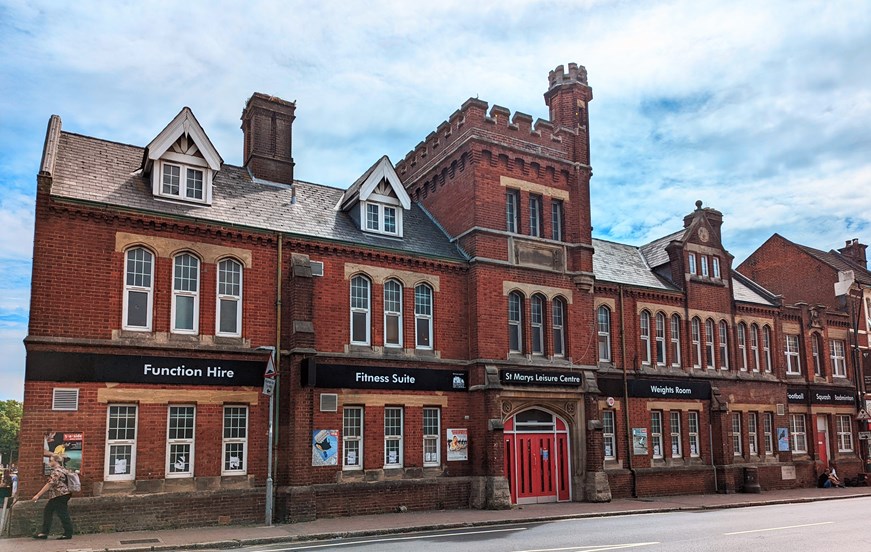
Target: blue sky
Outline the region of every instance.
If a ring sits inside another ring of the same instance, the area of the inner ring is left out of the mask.
[[[796,242],[828,250],[854,237],[871,242],[871,10],[865,1],[812,2],[792,1],[613,1],[539,2],[520,0],[464,2],[449,0],[423,7],[416,2],[131,2],[22,2],[0,0],[0,382],[0,399],[22,398],[32,250],[34,189],[47,120],[52,113],[62,116],[64,130],[145,146],[184,105],[190,106],[227,163],[241,164],[239,117],[245,100],[254,90],[297,101],[293,151],[298,179],[345,187],[384,153],[398,161],[470,96],[547,119],[543,98],[549,70],[572,61],[586,66],[595,98],[590,106],[592,153],[592,214],[595,236],[638,245],[678,229],[697,199],[723,212],[725,245],[739,262],[776,231]]]

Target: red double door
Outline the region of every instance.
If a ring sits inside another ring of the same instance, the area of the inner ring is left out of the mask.
[[[565,421],[543,410],[534,409],[519,413],[504,423],[504,445],[505,473],[509,481],[512,503],[520,504],[528,503],[564,501],[570,500],[570,460],[568,436]]]

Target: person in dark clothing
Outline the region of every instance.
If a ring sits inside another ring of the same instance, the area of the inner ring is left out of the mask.
[[[65,533],[57,539],[71,539],[73,534],[73,527],[68,508],[68,503],[71,497],[71,492],[67,485],[66,470],[62,465],[63,459],[60,455],[52,454],[50,458],[51,473],[48,481],[38,493],[33,497],[33,501],[37,501],[43,494],[47,494],[49,499],[44,510],[42,531],[32,537],[38,539],[47,539],[50,531],[54,513],[58,515]]]

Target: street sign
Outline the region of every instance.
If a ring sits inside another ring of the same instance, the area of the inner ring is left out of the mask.
[[[871,431],[862,431],[858,433],[859,437],[859,440],[867,440],[865,441],[871,440]]]
[[[871,419],[871,417],[865,409],[860,409],[856,417],[857,420],[867,420]]]
[[[266,395],[271,397],[274,393],[276,381],[274,378],[264,378],[262,394]]]
[[[264,378],[276,378],[276,373],[272,356],[270,356],[264,374]]]

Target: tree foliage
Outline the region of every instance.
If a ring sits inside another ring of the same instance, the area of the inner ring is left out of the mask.
[[[0,401],[0,451],[3,455],[3,463],[8,463],[17,461],[19,442],[19,436],[21,420],[23,410],[21,402],[14,400],[7,400],[5,401]]]

